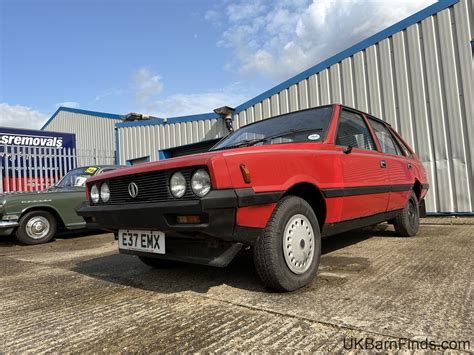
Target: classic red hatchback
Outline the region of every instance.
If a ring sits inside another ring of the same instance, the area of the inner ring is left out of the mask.
[[[424,216],[424,199],[428,186],[425,169],[411,148],[387,123],[357,110],[336,104],[291,113],[256,122],[243,127],[221,140],[210,152],[148,163],[103,174],[88,180],[88,201],[78,209],[78,214],[84,217],[90,227],[117,230],[120,252],[137,255],[147,264],[158,268],[175,260],[223,267],[227,265],[243,246],[252,246],[256,270],[266,286],[280,290],[294,290],[310,283],[316,274],[320,259],[322,237],[386,221],[393,224],[399,236],[414,236],[418,230],[420,216]]]

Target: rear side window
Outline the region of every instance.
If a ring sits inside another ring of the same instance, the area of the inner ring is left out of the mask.
[[[336,145],[343,146],[350,146],[354,148],[369,150],[375,150],[375,144],[368,128],[362,116],[356,113],[344,110],[341,110],[336,138]]]
[[[393,137],[394,137],[396,141],[408,157],[413,159],[413,155],[409,149],[404,142],[399,139],[393,132],[391,132]]]
[[[383,153],[404,156],[401,148],[394,139],[392,135],[384,124],[381,123],[372,119],[368,119],[373,129],[380,144]]]

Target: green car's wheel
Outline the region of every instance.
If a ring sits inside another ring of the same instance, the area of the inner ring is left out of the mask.
[[[55,217],[50,212],[37,210],[38,211],[32,211],[25,214],[20,218],[19,226],[16,231],[16,236],[19,241],[25,244],[31,245],[45,243],[51,240],[56,233],[57,225]]]

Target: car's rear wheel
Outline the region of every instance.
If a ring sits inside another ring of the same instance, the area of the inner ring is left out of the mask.
[[[19,226],[16,231],[16,236],[19,241],[25,244],[32,245],[45,243],[51,240],[55,235],[57,227],[57,223],[55,218],[50,212],[37,210],[35,211],[28,212],[21,217],[20,220]]]
[[[419,221],[420,217],[419,212],[419,205],[418,200],[416,194],[412,192],[408,201],[405,207],[401,212],[394,220],[393,224],[396,231],[398,235],[406,237],[410,237],[416,235],[418,231],[419,227]]]
[[[265,285],[270,288],[282,291],[293,291],[310,283],[316,274],[319,264],[321,249],[321,235],[317,218],[311,206],[304,199],[294,196],[287,196],[279,202],[268,222],[263,235],[257,239],[254,249],[254,261],[257,272]]]
[[[172,260],[168,260],[150,257],[138,256],[139,259],[145,264],[150,267],[159,269],[172,267],[176,265],[176,262]]]

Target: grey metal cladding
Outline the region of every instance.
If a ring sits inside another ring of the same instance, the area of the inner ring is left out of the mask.
[[[258,109],[264,119],[272,116],[305,108],[339,102],[368,112],[389,122],[415,150],[426,167],[431,185],[427,200],[428,212],[474,213],[474,183],[473,179],[474,135],[474,106],[473,56],[471,42],[474,38],[472,1],[462,0],[457,3],[422,20],[306,78],[235,114],[235,121],[238,126],[251,122],[253,118],[249,113]]]

